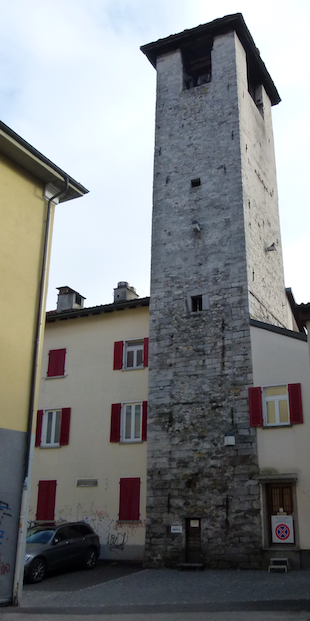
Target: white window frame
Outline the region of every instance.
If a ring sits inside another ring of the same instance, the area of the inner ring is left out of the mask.
[[[142,427],[143,409],[143,405],[141,401],[135,401],[133,402],[128,402],[122,403],[121,410],[121,430],[120,443],[138,443],[142,442]],[[140,429],[138,438],[135,437],[135,407],[140,405]],[[126,437],[126,419],[127,407],[131,407],[131,431],[130,438]]]
[[[273,427],[278,426],[282,427],[291,425],[290,416],[289,398],[288,389],[288,384],[282,384],[278,383],[262,387],[262,395],[263,417],[263,423],[265,427]],[[288,410],[288,422],[280,422],[279,403],[281,401],[286,401]],[[276,422],[272,423],[268,423],[267,410],[267,402],[274,402],[275,406]],[[266,395],[266,389],[270,388],[281,387],[281,386],[286,387],[287,391],[287,395],[275,395],[268,397]]]
[[[142,369],[144,368],[144,339],[131,339],[133,340],[128,340],[124,342],[124,350],[123,365],[123,369],[127,370]],[[127,351],[133,351],[133,366],[127,366]],[[142,350],[142,362],[139,366],[137,363],[137,352]]]
[[[62,411],[61,407],[56,409],[48,409],[44,410],[42,421],[41,444],[41,446],[46,447],[59,447],[60,445],[61,422],[62,416]],[[50,432],[51,441],[47,443],[48,425],[49,417],[49,413],[52,413],[51,434]],[[58,440],[55,440],[56,427],[57,413],[59,413],[59,436]]]

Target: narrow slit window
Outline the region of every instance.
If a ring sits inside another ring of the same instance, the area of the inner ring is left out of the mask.
[[[192,296],[191,299],[192,305],[192,309],[191,307],[192,312],[198,312],[202,311],[202,295],[198,295],[196,296]]]
[[[192,188],[199,187],[201,184],[201,180],[200,178],[196,178],[191,180],[191,186]]]

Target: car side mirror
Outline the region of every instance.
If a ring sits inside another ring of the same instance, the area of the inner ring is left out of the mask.
[[[60,539],[56,537],[53,541],[54,546],[55,545],[59,543]]]

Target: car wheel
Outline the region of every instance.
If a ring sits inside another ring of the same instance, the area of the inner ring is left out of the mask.
[[[37,558],[32,561],[29,571],[28,575],[30,583],[37,583],[41,582],[46,575],[46,565],[45,561],[41,558]]]
[[[83,559],[83,565],[85,569],[91,569],[96,565],[97,559],[97,554],[95,548],[91,548],[86,551],[86,552]]]

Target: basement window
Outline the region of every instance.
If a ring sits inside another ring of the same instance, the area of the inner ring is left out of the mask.
[[[195,44],[191,43],[185,46],[182,50],[184,85],[184,89],[187,90],[211,82],[211,52],[213,45],[213,39],[205,39],[195,40]]]

